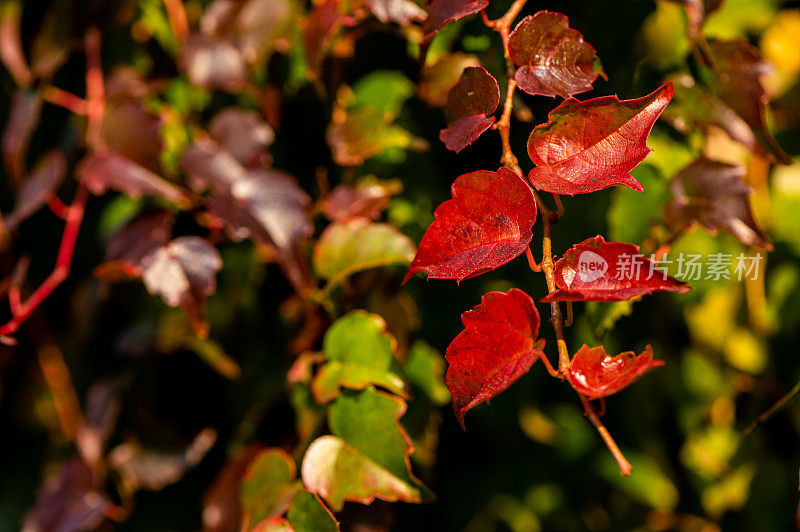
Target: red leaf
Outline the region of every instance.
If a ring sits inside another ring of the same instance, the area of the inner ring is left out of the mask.
[[[22,183],[17,192],[14,210],[6,216],[4,221],[7,229],[12,230],[21,222],[36,212],[39,208],[43,206],[54,193],[65,177],[67,162],[62,152],[57,149],[53,149],[46,153],[38,162],[31,173]]]
[[[549,121],[533,129],[528,141],[528,154],[536,167],[529,174],[529,179],[535,188],[554,193],[571,195],[591,192],[617,185],[627,186],[638,191],[643,191],[641,184],[628,173],[646,157],[651,150],[646,145],[646,139],[655,122],[670,100],[673,93],[673,84],[669,81],[651,94],[638,99],[621,101],[615,96],[607,96],[581,101],[571,98],[566,100],[549,114]]]
[[[423,24],[422,28],[425,36],[423,42],[430,40],[446,23],[480,11],[489,6],[489,0],[432,0],[428,8],[428,17]]]
[[[637,356],[631,351],[625,352],[615,356],[608,356],[602,346],[590,348],[585,343],[572,359],[567,374],[567,378],[575,390],[592,400],[608,396],[618,392],[639,379],[643,375],[652,369],[664,365],[664,360],[653,360],[653,354],[651,346],[647,345],[644,352]]]
[[[425,19],[426,15],[425,11],[411,0],[364,0],[367,6],[377,19],[384,23],[393,22],[403,25],[408,24],[413,21],[417,21]]]
[[[446,358],[450,365],[446,373],[446,385],[452,394],[454,411],[463,429],[465,413],[478,404],[496,396],[525,374],[539,357],[545,355],[542,351],[545,341],[537,338],[540,321],[539,314],[530,296],[518,289],[511,289],[507,293],[491,292],[483,296],[481,304],[461,315],[465,329],[453,341],[447,349]]]
[[[342,17],[339,11],[340,0],[328,0],[315,6],[309,15],[303,38],[304,48],[309,69],[312,74],[316,72],[324,60],[325,53],[332,38],[342,23]]]
[[[100,265],[94,272],[96,276],[106,280],[114,280],[118,272],[134,277],[141,274],[141,264],[144,258],[153,253],[158,249],[167,245],[171,237],[174,217],[166,211],[152,211],[143,213],[129,222],[111,237],[106,246],[106,262]]]
[[[746,168],[741,165],[733,165],[704,158],[699,158],[681,170],[673,179],[671,186],[674,198],[666,207],[666,217],[671,226],[699,223],[712,234],[716,234],[719,229],[725,229],[745,244],[771,250],[772,246],[768,235],[755,219],[750,202],[751,189],[745,182]]]
[[[500,97],[499,88],[496,79],[482,67],[467,67],[463,72],[457,84],[449,91],[445,112],[448,128],[440,131],[440,139],[448,149],[459,152],[475,140],[495,122],[492,115],[498,106]]]
[[[135,199],[145,195],[159,196],[174,203],[185,203],[187,198],[183,191],[171,183],[163,179],[149,170],[113,151],[89,154],[79,163],[76,172],[80,179],[93,194],[100,195],[111,189],[119,191]]]
[[[418,271],[426,271],[429,278],[462,280],[499,267],[522,254],[532,239],[531,229],[535,221],[537,210],[532,191],[516,173],[501,167],[497,172],[477,171],[458,177],[451,188],[453,198],[440,205],[434,213],[435,219],[423,237],[413,261],[405,278],[404,283]]]
[[[534,15],[525,17],[516,27],[509,37],[509,53],[515,64],[519,66],[514,77],[520,89],[530,94],[554,97],[558,95],[564,98],[590,90],[594,81],[602,71],[594,48],[584,41],[580,32],[569,28],[567,17],[562,14],[545,11],[540,11]]]
[[[657,265],[639,254],[639,246],[617,242],[605,242],[602,236],[598,235],[572,247],[555,265],[554,276],[558,289],[543,298],[542,302],[567,301],[621,301],[659,291],[671,291],[683,293],[689,291],[689,286],[656,269]]]

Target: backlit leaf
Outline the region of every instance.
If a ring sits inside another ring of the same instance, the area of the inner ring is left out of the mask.
[[[393,22],[403,25],[409,24],[410,22],[423,20],[427,17],[425,10],[411,0],[364,0],[367,6],[377,19],[384,23]]]
[[[772,72],[772,66],[763,59],[759,50],[743,39],[731,41],[717,40],[712,43],[711,50],[718,66],[710,82],[713,91],[724,101],[750,126],[759,142],[777,162],[788,164],[791,160],[777,143],[768,128],[766,115],[769,96],[763,86],[762,77]]]
[[[415,248],[413,242],[392,225],[380,223],[371,223],[362,219],[356,219],[348,222],[331,224],[323,232],[314,248],[313,259],[314,270],[320,277],[336,282],[359,271],[372,268],[396,264],[409,264],[414,257]]]
[[[678,173],[673,179],[671,186],[674,200],[667,205],[666,212],[667,222],[673,225],[689,225],[698,223],[714,235],[721,229],[727,230],[744,243],[770,250],[772,246],[769,237],[754,217],[750,203],[750,197],[752,190],[744,181],[746,170],[743,166],[724,163],[702,157],[693,162]]]
[[[268,518],[280,516],[287,510],[292,499],[300,487],[296,481],[296,466],[293,458],[282,449],[270,448],[262,451],[252,460],[243,476],[240,488],[241,506],[245,525],[243,529],[248,530],[256,524]]]
[[[440,205],[435,212],[435,219],[424,235],[404,282],[420,271],[427,272],[429,278],[451,279],[462,280],[499,267],[522,254],[532,239],[531,229],[536,218],[536,206],[532,191],[520,176],[505,168],[500,168],[497,172],[478,171],[463,175],[456,179],[451,189],[453,198]]]
[[[651,94],[638,99],[621,101],[615,96],[608,96],[582,101],[571,98],[566,100],[550,113],[548,122],[533,129],[528,141],[528,154],[536,167],[529,172],[529,179],[535,188],[550,192],[571,195],[591,192],[617,185],[627,186],[635,190],[642,190],[641,184],[628,173],[645,158],[650,150],[646,145],[647,137],[655,122],[672,97],[673,85],[670,81]]]
[[[465,68],[480,66],[480,62],[476,56],[458,52],[447,54],[438,59],[435,63],[425,66],[421,74],[421,78],[417,86],[417,95],[431,106],[444,106],[447,102],[447,97],[449,92],[459,80]]]
[[[314,441],[307,450],[301,467],[303,482],[308,490],[321,496],[334,511],[340,511],[345,500],[368,504],[376,498],[387,501],[421,502],[429,498],[429,491],[411,474],[409,458],[413,450],[409,437],[398,421],[407,408],[402,399],[368,388],[358,393],[343,394],[333,403],[328,412],[328,422],[333,435],[323,436]]]
[[[409,397],[399,362],[395,357],[396,341],[386,330],[386,324],[380,316],[362,311],[353,311],[335,322],[326,332],[323,342],[323,351],[326,361],[313,380],[311,386],[316,402],[327,403],[337,397],[340,387],[352,389],[363,389],[372,384],[379,386],[404,397]]]
[[[545,11],[540,11],[534,15],[525,17],[516,27],[509,37],[509,51],[512,59],[518,67],[515,76],[518,87],[529,94],[567,98],[575,94],[591,90],[593,83],[602,71],[594,48],[584,41],[579,31],[569,28],[567,17],[562,14]]]
[[[614,356],[607,355],[602,346],[590,348],[585,343],[573,358],[567,371],[567,378],[575,390],[591,399],[596,399],[608,396],[618,392],[642,377],[645,373],[664,364],[663,360],[654,360],[651,346],[648,345],[643,353],[636,355],[631,351]]]
[[[496,79],[482,67],[468,67],[463,72],[457,84],[449,91],[445,114],[448,127],[440,132],[440,138],[445,144],[448,149],[459,152],[475,140],[495,122],[492,115],[498,106],[500,95]]]
[[[690,288],[687,284],[678,281],[658,269],[658,265],[639,254],[639,247],[631,244],[616,242],[607,242],[599,235],[572,246],[555,265],[554,276],[558,289],[543,298],[542,302],[565,301],[621,301],[659,291],[687,292]]]
[[[537,340],[540,318],[534,303],[530,296],[518,289],[512,289],[507,293],[491,292],[483,296],[481,304],[462,314],[462,321],[465,328],[450,344],[445,355],[449,365],[446,375],[446,385],[451,392],[455,414],[464,429],[464,414],[475,406],[496,396],[510,386],[530,369],[539,357],[543,356],[544,339]]]

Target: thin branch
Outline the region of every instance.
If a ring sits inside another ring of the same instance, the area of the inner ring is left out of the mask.
[[[528,246],[525,251],[528,262],[530,268],[533,272],[537,273],[541,272],[541,265],[537,264],[532,254],[532,250]]]
[[[64,108],[77,115],[86,115],[87,111],[87,105],[86,100],[54,86],[48,86],[43,90],[42,95],[44,100],[50,103]]]
[[[185,39],[189,33],[189,28],[185,11],[183,5],[182,0],[164,0],[164,3],[172,31],[179,43]]]
[[[594,407],[588,399],[583,394],[578,394],[584,407],[586,416],[595,427],[614,458],[619,466],[620,472],[623,476],[629,476],[632,472],[632,466],[627,460],[609,432],[600,419]]]
[[[755,430],[774,415],[785,407],[800,394],[800,381],[798,381],[789,392],[780,399],[768,409],[756,418],[756,420],[743,432],[742,437],[747,436]]]

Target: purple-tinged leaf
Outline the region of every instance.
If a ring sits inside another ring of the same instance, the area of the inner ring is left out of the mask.
[[[9,119],[3,132],[1,139],[3,159],[9,172],[15,179],[20,180],[25,173],[24,163],[31,137],[39,123],[41,112],[42,102],[41,95],[37,92],[24,89],[17,89],[11,98]]]
[[[428,6],[428,17],[423,24],[422,28],[425,36],[423,42],[428,41],[433,38],[438,31],[447,23],[481,11],[489,5],[489,0],[432,0]]]
[[[445,144],[448,149],[459,152],[475,140],[494,123],[493,114],[499,103],[500,95],[497,80],[482,67],[468,67],[463,72],[457,84],[449,91],[445,114],[448,127],[440,132],[440,138]]]
[[[232,155],[242,164],[247,167],[266,166],[269,162],[267,147],[271,145],[275,137],[273,130],[256,112],[233,107],[221,110],[213,117],[208,127],[209,133],[226,151]]]
[[[509,37],[509,54],[518,68],[515,74],[515,79],[521,90],[534,95],[568,98],[573,95],[591,90],[593,83],[602,72],[594,48],[584,41],[579,31],[569,28],[567,17],[562,14],[545,11],[540,11],[534,15],[524,18],[516,27]]]
[[[21,222],[39,210],[55,192],[65,177],[67,164],[66,158],[61,151],[54,149],[45,154],[38,162],[31,173],[22,183],[17,192],[14,210],[6,216],[4,221],[7,229],[12,230]]]
[[[227,40],[197,34],[189,37],[184,44],[180,64],[182,70],[191,82],[199,86],[212,89],[216,88],[232,92],[241,91],[247,82],[245,63],[240,51]]]

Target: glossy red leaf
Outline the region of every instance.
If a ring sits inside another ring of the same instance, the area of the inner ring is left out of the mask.
[[[651,346],[647,345],[644,352],[637,356],[634,352],[630,351],[614,356],[607,355],[602,346],[591,348],[584,344],[574,356],[568,369],[567,378],[575,390],[591,399],[596,399],[606,397],[620,391],[640,378],[649,371],[664,364],[664,360],[654,360]]]
[[[47,153],[39,160],[31,173],[22,183],[17,192],[14,210],[6,216],[4,222],[8,230],[13,230],[17,225],[40,209],[55,192],[65,177],[67,164],[66,158],[61,151],[54,149]]]
[[[750,201],[752,190],[745,182],[746,168],[741,165],[733,165],[701,157],[680,171],[673,179],[671,186],[674,200],[666,206],[666,216],[668,223],[674,226],[699,224],[714,235],[721,229],[728,231],[745,244],[771,250],[772,246],[769,236],[754,217]]]
[[[432,39],[435,34],[446,24],[452,20],[456,20],[468,15],[480,12],[489,5],[489,0],[432,0],[428,7],[428,16],[423,25],[423,31],[425,35],[423,42]]]
[[[591,90],[593,83],[602,71],[594,48],[584,41],[579,31],[569,28],[568,18],[564,14],[541,11],[534,15],[524,18],[516,27],[509,37],[509,54],[518,68],[515,74],[515,79],[520,89],[532,95],[557,96],[567,98],[573,95]]]
[[[139,198],[144,195],[158,196],[174,203],[186,203],[187,197],[181,189],[152,172],[118,153],[111,151],[88,154],[80,163],[76,171],[79,178],[93,194],[100,195],[111,189],[124,193],[134,199]]]
[[[527,372],[540,356],[544,356],[543,349],[545,341],[537,338],[540,321],[539,314],[530,296],[518,289],[511,289],[507,293],[491,292],[484,295],[480,305],[462,314],[462,321],[465,328],[452,342],[447,349],[446,356],[449,366],[446,373],[446,385],[452,394],[454,411],[463,429],[465,413],[478,404],[494,397],[506,389]]]
[[[685,292],[689,291],[689,286],[666,274],[662,267],[639,254],[639,246],[617,242],[607,242],[599,235],[572,246],[556,264],[554,272],[555,282],[558,289],[544,297],[542,302],[565,301],[620,301],[660,291]]]
[[[523,253],[532,239],[531,229],[536,219],[537,210],[532,191],[520,176],[505,168],[500,168],[497,172],[477,171],[458,177],[451,188],[453,198],[440,205],[434,213],[435,219],[424,235],[404,282],[419,271],[428,272],[428,278],[453,279],[459,281],[498,268]]]
[[[571,98],[566,100],[550,113],[548,122],[533,129],[528,141],[528,154],[536,167],[529,172],[529,179],[535,188],[554,193],[571,195],[591,192],[617,185],[626,186],[641,192],[644,188],[629,172],[641,162],[651,150],[646,145],[647,138],[655,122],[672,97],[674,84],[668,82],[649,95],[638,99],[621,101],[615,96],[608,96],[582,101]]]
[[[410,22],[423,20],[427,17],[425,10],[411,0],[365,0],[366,5],[377,19],[384,23],[393,22],[403,25],[409,24]]]
[[[445,113],[448,127],[440,132],[440,139],[448,149],[459,152],[475,140],[495,122],[492,114],[497,108],[500,97],[499,88],[496,79],[482,67],[467,67],[463,72],[458,82],[449,92]]]
[[[769,98],[761,79],[772,72],[772,67],[762,56],[759,50],[744,39],[731,41],[717,40],[712,43],[711,50],[718,67],[714,73],[715,77],[711,84],[712,90],[740,116],[752,129],[759,143],[773,160],[785,164],[791,163],[791,159],[777,143],[767,126],[767,106]]]

